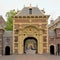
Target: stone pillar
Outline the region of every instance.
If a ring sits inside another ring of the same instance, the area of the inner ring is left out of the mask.
[[[43,45],[42,40],[42,36],[40,34],[40,39],[38,41],[38,54],[42,54],[43,52]]]
[[[19,41],[18,50],[18,54],[23,54],[25,52],[23,50],[25,49],[23,49],[24,47],[23,41],[24,42],[22,37],[19,37]]]
[[[42,54],[43,52],[43,40],[42,31],[40,31],[40,34],[38,42],[38,54]]]

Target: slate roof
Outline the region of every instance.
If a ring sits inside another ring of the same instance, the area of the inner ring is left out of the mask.
[[[54,21],[52,21],[54,22],[49,25],[49,27],[51,27],[57,23],[57,24],[55,28],[60,28],[60,16]],[[55,31],[53,30],[48,30],[48,34],[49,36],[53,36],[54,38],[55,34]]]
[[[60,15],[55,21],[54,19],[53,23],[51,23],[47,26],[50,27],[59,22],[60,22]]]
[[[3,35],[3,37],[12,37],[13,35],[13,31],[5,31]]]
[[[60,24],[59,23],[56,27],[56,28],[60,28]]]
[[[2,16],[0,14],[0,26],[5,27],[6,23]]]
[[[4,29],[4,27],[0,25],[0,29]]]
[[[24,7],[21,11],[16,14],[16,16],[29,16],[30,14],[29,15],[29,9],[31,8],[28,7]],[[38,16],[39,15],[44,15],[44,12],[37,7],[32,7],[31,10],[32,8],[32,14],[31,15]]]

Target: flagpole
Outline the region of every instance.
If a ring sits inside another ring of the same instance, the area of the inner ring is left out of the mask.
[[[29,6],[27,5],[31,4],[31,1],[29,0],[25,0],[25,5]]]

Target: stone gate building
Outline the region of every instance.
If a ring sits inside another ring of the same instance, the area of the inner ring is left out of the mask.
[[[38,7],[34,7],[30,6],[29,7],[25,7],[20,11],[16,12],[18,13],[13,17],[13,31],[7,31],[3,28],[5,28],[6,23],[2,17],[1,15],[0,18],[0,55],[4,55],[19,54],[45,54],[43,53],[54,54],[52,55],[56,54],[60,54],[60,15],[55,21],[51,20],[51,22],[48,26],[48,21],[49,15],[46,15],[44,10],[40,10]]]
[[[48,35],[49,47],[49,53],[52,54],[60,54],[60,15],[55,21],[53,20],[52,19],[50,25],[49,23],[48,31]]]
[[[8,55],[12,54],[12,39],[13,41],[12,37],[13,39],[13,35],[12,31],[6,31],[5,29],[6,23],[2,16],[0,16],[0,55]]]
[[[14,16],[16,17],[13,17],[13,54],[25,54],[32,53],[39,54],[48,53],[48,21],[49,15],[45,15],[45,11],[44,10],[40,10],[38,7],[34,7],[30,6],[29,7],[25,7]]]

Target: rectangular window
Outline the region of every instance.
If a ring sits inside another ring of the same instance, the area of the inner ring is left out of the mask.
[[[19,28],[19,24],[14,24],[14,29],[18,29]]]
[[[14,42],[18,42],[18,36],[15,36],[15,38]]]
[[[14,34],[18,34],[18,30],[13,31],[16,33]]]
[[[14,47],[18,47],[18,43],[13,44],[16,46]]]
[[[30,8],[29,10],[29,14],[32,14],[32,9]]]
[[[43,34],[47,34],[47,30],[45,30],[44,29]]]
[[[46,42],[47,40],[47,36],[43,36],[43,42]]]
[[[47,47],[47,43],[43,43],[43,47]]]

